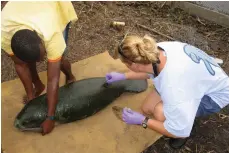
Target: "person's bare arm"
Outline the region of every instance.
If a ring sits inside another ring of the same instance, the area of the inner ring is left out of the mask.
[[[32,79],[30,71],[28,64],[22,61],[15,56],[13,55],[12,54],[11,58],[14,62],[15,64],[15,68],[18,75],[24,86],[25,90],[27,94],[28,100],[32,100],[34,97],[33,88]]]
[[[149,128],[163,135],[168,136],[166,137],[179,138],[175,136],[168,132],[165,128],[163,124],[163,122],[153,119],[149,119],[147,124],[148,128]]]
[[[56,62],[48,62],[48,68],[47,75],[48,73],[47,91],[47,96],[48,110],[47,115],[50,116],[55,116],[56,106],[58,102],[58,92],[59,86],[60,68],[60,61]],[[47,118],[41,125],[43,129],[42,134],[43,135],[45,135],[51,132],[53,129],[55,125],[55,121],[49,118]]]
[[[58,100],[58,90],[59,86],[60,70],[60,66],[61,62],[59,61],[57,62],[48,62],[48,76],[47,91],[47,95],[48,111],[48,115],[50,116],[54,116],[56,108],[56,107]]]
[[[139,73],[141,72],[137,73],[132,71],[128,71],[130,72],[125,73],[126,79],[149,79],[150,78],[148,74],[146,73]]]

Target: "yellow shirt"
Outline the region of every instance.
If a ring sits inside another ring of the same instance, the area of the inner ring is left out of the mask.
[[[45,2],[39,1],[35,2],[31,1],[22,2],[14,1],[9,1],[5,6],[2,11],[1,26],[1,33],[2,31],[1,37],[2,49],[6,51],[9,55],[13,55],[11,47],[11,39],[15,32],[22,29],[26,29],[35,30],[44,42],[46,49],[47,53],[47,57],[49,61],[55,61],[60,59],[66,47],[66,44],[63,36],[63,32],[69,22],[75,23],[78,19],[75,11],[71,2],[65,1],[49,1]]]

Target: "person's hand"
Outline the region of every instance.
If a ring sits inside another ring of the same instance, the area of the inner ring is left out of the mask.
[[[106,79],[107,83],[111,83],[116,81],[125,80],[126,79],[125,74],[121,73],[113,72],[106,74]]]
[[[124,108],[123,111],[122,118],[123,116],[123,121],[127,123],[128,124],[132,124],[141,125],[145,118],[145,116],[140,113],[134,111],[129,108]]]
[[[55,125],[55,121],[54,120],[46,119],[42,124],[41,126],[43,129],[42,135],[45,135],[49,133],[53,130]]]

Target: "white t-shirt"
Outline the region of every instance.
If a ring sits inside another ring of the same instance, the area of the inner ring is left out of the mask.
[[[161,42],[157,45],[164,49],[167,57],[166,63],[163,69],[157,77],[153,78],[153,82],[155,86],[161,97],[163,104],[164,115],[166,119],[164,123],[165,129],[172,134],[179,137],[189,137],[193,124],[201,99],[204,95],[208,95],[214,101],[222,108],[229,104],[229,77],[211,57],[204,52],[197,48],[188,44],[179,42]]]

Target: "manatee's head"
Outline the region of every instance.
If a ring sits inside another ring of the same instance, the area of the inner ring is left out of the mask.
[[[14,122],[14,126],[18,129],[22,131],[24,131],[33,128],[40,128],[42,123],[45,119],[46,113],[45,114],[45,109],[41,109],[44,108],[39,106],[39,105],[32,104],[27,104],[19,113],[16,118]]]
[[[38,128],[41,124],[42,123],[38,124],[38,122],[34,120],[33,122],[32,118],[27,117],[26,118],[24,114],[23,117],[19,118],[16,118],[14,122],[14,126],[18,129],[22,131],[23,131],[30,128]]]

